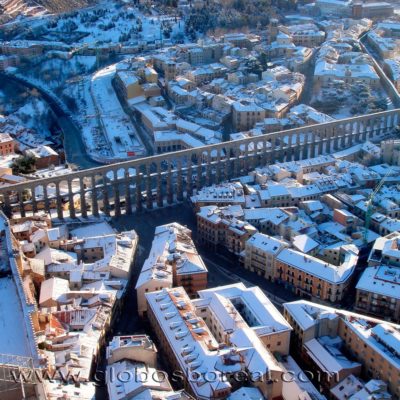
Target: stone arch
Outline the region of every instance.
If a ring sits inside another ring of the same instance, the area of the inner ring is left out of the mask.
[[[79,178],[72,178],[70,182],[70,197],[69,201],[70,207],[70,215],[71,213],[71,209],[72,209],[77,212],[81,212],[80,187],[80,185]]]
[[[198,190],[203,187],[203,185],[205,177],[205,166],[203,160],[203,156],[202,152],[196,152],[196,162],[193,173],[194,172],[192,181],[194,190]]]
[[[65,177],[65,179],[61,179],[58,183],[59,187],[59,191],[62,205],[63,210],[67,211],[69,208],[69,192],[68,181]]]
[[[391,119],[391,128],[394,128],[400,125],[400,117],[399,112],[395,112],[391,114],[392,118]],[[387,118],[389,118],[388,115]]]
[[[25,211],[28,212],[34,212],[34,204],[36,207],[36,204],[33,198],[33,190],[34,186],[31,187],[29,186],[22,189],[23,206]]]
[[[64,217],[64,211],[67,211],[69,208],[69,194],[68,181],[65,177],[61,179],[54,182],[55,188],[55,193],[56,197],[55,202],[55,206],[58,218],[63,219]]]
[[[44,197],[45,211],[50,213],[51,214],[56,208],[56,186],[54,182],[49,182],[44,185]]]
[[[114,179],[117,181],[124,181],[126,177],[126,172],[125,174],[126,169],[125,167],[121,167],[114,170]]]
[[[254,163],[253,167],[258,167],[262,165],[263,164],[264,146],[264,140],[261,138],[255,138],[254,143]]]
[[[102,176],[100,173],[96,173],[90,176],[90,199],[87,200],[90,202],[92,214],[95,216],[99,216],[99,203],[101,199],[101,195],[102,189],[101,191],[102,181]]]
[[[80,191],[81,211],[81,215],[82,217],[86,217],[88,212],[91,208],[91,203],[90,199],[91,193],[91,182],[90,175],[84,175],[86,176],[82,176],[79,178],[80,184]]]
[[[100,211],[104,212],[105,215],[110,215],[110,209],[111,209],[109,201],[110,193],[110,178],[113,179],[113,174],[108,171],[103,171],[97,174],[99,181],[99,185],[97,189],[98,195],[98,207]]]
[[[126,188],[127,193],[125,203],[126,201],[126,209],[128,213],[132,211],[132,206],[134,203],[136,184],[136,176],[137,172],[136,168],[131,167],[127,167],[125,171],[126,177]]]
[[[44,208],[43,186],[44,185],[39,184],[40,185],[34,185],[32,191],[32,204],[36,204],[37,211],[43,210]]]

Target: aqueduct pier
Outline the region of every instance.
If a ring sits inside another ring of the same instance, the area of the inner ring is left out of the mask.
[[[266,165],[281,161],[301,160],[338,151],[369,140],[373,140],[393,131],[400,124],[400,109],[387,111],[292,129],[239,140],[153,156],[75,172],[60,176],[38,179],[0,188],[0,194],[4,211],[9,215],[16,212],[23,216],[28,212],[42,210],[49,212],[51,208],[56,210],[58,218],[62,219],[67,215],[73,219],[79,214],[84,218],[90,213],[97,217],[101,209],[106,215],[120,216],[123,212],[130,214],[146,208],[161,207],[182,201],[184,197],[192,195],[194,189],[240,176],[257,166]]]

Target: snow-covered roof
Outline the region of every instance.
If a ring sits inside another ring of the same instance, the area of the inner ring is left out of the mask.
[[[67,252],[62,250],[51,248],[46,245],[37,255],[36,253],[35,259],[43,260],[46,266],[53,264],[62,264],[69,263],[76,264],[77,260],[77,254],[72,252]]]
[[[346,400],[359,391],[363,389],[364,385],[358,378],[351,374],[341,381],[336,385],[330,391],[336,399],[341,400]]]
[[[97,236],[108,235],[115,233],[113,229],[108,223],[104,222],[99,222],[101,223],[87,224],[80,226],[82,227],[76,228],[71,230],[71,236],[76,237],[81,239],[89,237]]]
[[[397,369],[400,369],[400,327],[385,323],[371,324],[364,320],[359,318],[350,318],[345,321],[348,326],[365,342]]]
[[[26,153],[36,158],[43,158],[53,156],[57,156],[58,154],[57,152],[50,147],[48,146],[40,146],[38,147],[26,150]]]
[[[265,234],[261,233],[255,233],[246,243],[246,247],[249,246],[260,249],[261,251],[269,253],[274,255],[278,254],[281,249],[286,245],[285,241],[277,239]]]
[[[230,337],[231,346],[220,347],[202,317],[196,316],[196,309],[183,288],[178,287],[145,294],[148,303],[160,328],[165,336],[174,355],[182,371],[188,371],[188,373],[199,373],[199,378],[195,380],[189,379],[189,384],[196,398],[212,397],[215,390],[231,390],[231,384],[223,376],[227,374],[245,370],[250,373],[258,372],[283,371],[274,358],[251,328],[246,327],[235,330]],[[213,380],[203,379],[211,370],[213,375]]]
[[[334,340],[330,338],[324,337],[317,338],[319,339],[314,338],[304,343],[304,347],[307,354],[318,366],[319,369],[328,376],[332,376],[336,373],[340,374],[343,370],[347,370],[359,367],[361,369],[361,364],[356,362],[350,361],[347,357],[343,355],[339,349],[339,347],[329,343]]]
[[[318,325],[320,319],[326,318],[333,319],[341,318],[344,324],[354,331],[361,340],[367,345],[371,347],[391,364],[396,368],[400,368],[400,356],[399,352],[400,346],[400,325],[395,324],[382,321],[375,318],[344,310],[334,308],[304,300],[300,300],[284,304],[284,309],[299,325],[304,331]]]
[[[326,318],[331,319],[335,319],[339,316],[334,312],[337,311],[333,308],[325,306],[321,306],[315,303],[310,302],[302,300],[294,301],[295,302],[285,303],[284,306],[285,310],[293,317],[302,329],[304,331],[318,324],[319,319]]]
[[[354,394],[347,399],[352,400],[363,400],[367,398],[373,397],[381,399],[385,399],[389,400],[392,399],[392,395],[387,392],[387,383],[382,380],[372,379],[366,383],[362,389]]]
[[[400,267],[381,265],[379,266],[366,268],[362,274],[356,286],[356,289],[378,294],[392,298],[400,299]]]
[[[117,75],[121,80],[126,87],[131,86],[129,85],[134,85],[139,83],[139,80],[134,71],[119,71],[118,70]]]
[[[157,370],[142,363],[133,362],[128,360],[124,360],[112,364],[111,366],[107,366],[107,383],[108,393],[110,400],[134,399],[139,398],[137,395],[146,390],[152,390],[172,392],[172,388],[165,373],[159,373]],[[131,379],[115,379],[114,376],[125,376],[129,374],[135,378]]]
[[[342,264],[338,266],[329,263],[312,256],[290,249],[284,249],[277,255],[277,261],[281,262],[290,266],[293,268],[304,271],[309,274],[334,284],[342,283],[347,281],[353,273],[359,257],[351,251],[347,251],[345,254],[344,260]]]
[[[290,216],[281,209],[273,207],[274,208],[266,208],[244,209],[244,215],[245,219],[251,221],[260,220],[261,223],[266,222],[270,222],[275,225],[278,225],[288,220]],[[261,191],[258,192],[261,196],[263,191],[260,190]]]
[[[249,326],[238,309],[239,304],[244,309],[244,313],[249,316],[249,320],[253,321],[250,327],[257,335],[262,336],[284,331],[291,330],[291,327],[259,287],[254,287],[248,288],[242,283],[235,284],[202,290],[198,292],[199,299],[192,301],[196,308],[201,308],[208,307],[223,326],[225,331],[232,329],[233,330],[243,327]]]
[[[366,78],[373,80],[379,80],[379,77],[374,69],[371,65],[367,64],[335,64],[329,63],[325,61],[319,61],[316,63],[314,75],[317,76],[331,76],[337,78],[342,78],[351,77],[359,79]]]
[[[293,247],[298,250],[304,253],[308,253],[313,250],[319,246],[319,243],[314,240],[306,234],[301,234],[303,235],[298,235],[293,238]]]
[[[69,292],[69,281],[67,280],[56,277],[54,277],[42,282],[40,289],[40,293],[39,304],[41,305],[49,300],[59,301],[60,297]]]
[[[228,400],[262,400],[265,398],[264,397],[259,389],[255,387],[242,387],[231,393],[227,399]]]
[[[221,202],[224,203],[228,202],[232,204],[245,204],[245,198],[244,194],[243,187],[238,181],[234,183],[226,183],[203,188],[195,195],[191,197],[191,201],[194,203],[208,202],[212,204]]]
[[[162,281],[172,287],[173,279],[173,274],[184,275],[206,273],[207,269],[191,238],[191,231],[187,228],[177,223],[172,223],[156,227],[155,234],[149,256],[144,263],[140,274],[136,284],[136,289],[146,284],[150,281],[157,280]]]

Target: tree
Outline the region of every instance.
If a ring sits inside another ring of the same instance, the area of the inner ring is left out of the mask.
[[[25,155],[26,156],[21,156],[14,160],[11,166],[14,175],[15,174],[25,174],[29,173],[34,172],[36,168],[35,167],[36,161],[34,157]]]
[[[387,101],[386,99],[381,97],[373,101],[373,104],[375,108],[379,111],[383,111],[387,110]]]
[[[245,66],[246,70],[250,75],[250,73],[257,74],[258,77],[260,78],[263,71],[263,68],[257,58],[251,58],[247,60]]]
[[[265,70],[266,70],[268,66],[269,60],[267,54],[265,52],[261,52],[259,55],[258,60],[264,71]]]
[[[245,4],[244,0],[235,0],[233,4],[233,8],[239,11],[244,11],[245,7],[246,4]]]

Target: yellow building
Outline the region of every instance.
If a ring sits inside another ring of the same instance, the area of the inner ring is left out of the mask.
[[[139,79],[133,71],[118,71],[115,76],[115,83],[118,89],[125,100],[128,100],[133,98],[138,97],[143,95],[143,90],[140,84]]]

